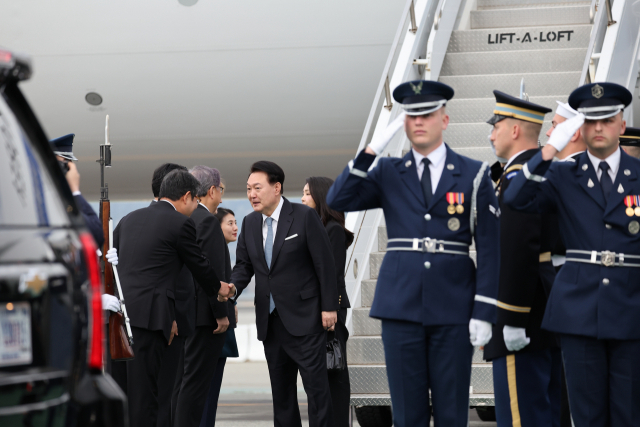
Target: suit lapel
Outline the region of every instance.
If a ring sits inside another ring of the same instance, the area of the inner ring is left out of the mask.
[[[293,221],[293,208],[288,200],[283,197],[283,204],[278,221],[274,243],[270,270],[274,265],[285,240]]]
[[[456,181],[455,177],[460,175],[461,171],[459,165],[458,157],[449,147],[445,145],[447,150],[444,167],[434,195],[429,209],[437,204],[438,200],[444,197],[449,190],[455,185]]]
[[[604,209],[606,205],[601,187],[595,171],[587,153],[585,152],[575,159],[578,163],[578,166],[576,174],[578,177],[578,182],[585,192],[591,197]],[[616,191],[615,187],[612,191]]]
[[[420,181],[419,181],[417,173],[417,166],[415,163],[415,159],[411,150],[403,157],[401,164],[397,165],[397,169],[400,174],[401,178],[404,183],[411,191],[414,195],[422,204],[426,205]]]
[[[630,181],[636,181],[636,175],[635,170],[632,166],[630,157],[623,151],[621,154],[620,163],[613,187],[607,201],[605,212],[605,216],[615,209],[623,206],[623,199],[631,190],[632,185]]]
[[[252,231],[254,239],[258,254],[258,258],[260,259],[264,266],[268,268],[266,262],[263,243],[262,224],[262,214],[257,214],[255,218]]]

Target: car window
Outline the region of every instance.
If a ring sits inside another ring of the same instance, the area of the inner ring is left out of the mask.
[[[2,97],[0,97],[0,226],[28,226],[43,227],[52,226],[57,227],[70,225],[70,221],[61,199],[49,173],[42,160]]]

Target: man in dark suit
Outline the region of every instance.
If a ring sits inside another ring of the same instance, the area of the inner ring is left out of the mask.
[[[197,180],[187,172],[175,169],[165,177],[160,188],[159,201],[151,206],[132,212],[120,221],[114,233],[114,246],[120,255],[119,272],[129,311],[134,340],[135,359],[128,363],[127,381],[131,426],[155,426],[158,410],[157,395],[157,383],[163,355],[179,332],[176,321],[175,302],[176,287],[180,288],[182,284],[177,282],[182,266],[186,265],[205,292],[212,295],[218,294],[224,299],[235,293],[234,287],[220,282],[214,270],[197,245],[195,224],[189,217],[198,205],[194,195],[198,185]]]
[[[263,341],[271,382],[274,412],[274,425],[278,427],[301,427],[301,420],[298,407],[296,379],[299,371],[307,394],[310,426],[330,426],[333,422],[331,400],[326,367],[326,330],[336,324],[339,305],[335,266],[328,236],[317,213],[307,206],[291,203],[282,196],[284,172],[277,164],[267,161],[253,163],[247,185],[247,195],[255,211],[244,218],[237,246],[236,261],[230,280],[242,291],[256,274],[255,301],[258,339]]]
[[[179,363],[172,404],[175,408],[173,423],[175,427],[195,427],[199,426],[210,383],[215,371],[218,360],[225,342],[226,332],[229,325],[227,302],[220,302],[215,295],[208,296],[201,287],[196,284],[197,294],[196,327],[193,335],[187,338]],[[198,206],[191,216],[196,226],[197,241],[204,256],[208,259],[219,278],[225,278],[226,244],[218,219],[213,215],[221,201],[220,174],[218,170],[204,166],[196,166],[189,172],[200,182],[196,195],[199,200]]]

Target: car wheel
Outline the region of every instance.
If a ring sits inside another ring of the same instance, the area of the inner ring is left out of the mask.
[[[496,421],[495,407],[491,406],[489,407],[476,407],[476,411],[478,415],[479,418],[483,421],[487,422],[492,421]]]
[[[361,427],[391,427],[393,422],[391,407],[387,406],[364,406],[362,407],[356,407],[355,412],[357,420]]]

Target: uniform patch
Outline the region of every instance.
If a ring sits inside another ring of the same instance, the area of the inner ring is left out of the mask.
[[[489,204],[489,209],[492,214],[496,216],[496,218],[499,218],[501,213],[499,208],[496,209],[494,206],[490,205]]]
[[[516,171],[514,171],[506,175],[506,179],[509,180],[516,176],[518,172]]]

